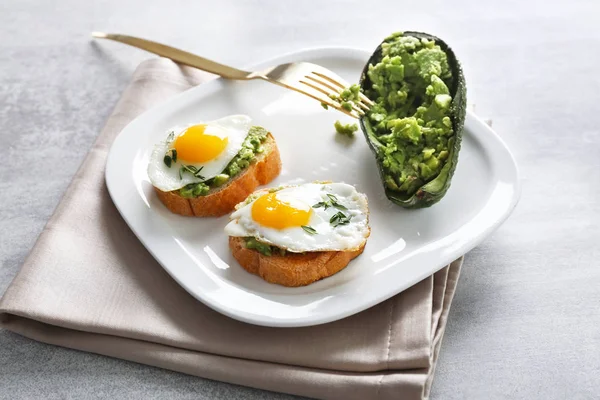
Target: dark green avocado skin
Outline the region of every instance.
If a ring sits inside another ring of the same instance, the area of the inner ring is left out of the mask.
[[[385,193],[389,200],[396,204],[405,208],[413,209],[429,207],[441,200],[448,190],[457,164],[464,127],[466,112],[466,85],[462,68],[454,52],[443,40],[430,34],[419,32],[405,31],[403,35],[432,40],[447,54],[448,62],[452,72],[452,81],[449,88],[452,97],[450,117],[453,125],[454,135],[448,159],[438,176],[418,189],[413,195],[407,196],[386,188]],[[363,116],[360,120],[360,125],[370,147],[376,156],[382,183],[384,178],[384,172],[381,166],[380,152],[378,151],[379,143],[373,140],[375,136],[367,117]],[[382,57],[382,49],[380,44],[369,59],[364,68],[360,78],[360,85],[363,92],[370,87],[370,81],[367,74],[369,64],[378,62]]]

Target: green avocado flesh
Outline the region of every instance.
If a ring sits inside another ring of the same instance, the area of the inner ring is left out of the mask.
[[[353,137],[355,132],[359,129],[357,124],[342,124],[338,119],[334,124],[335,129],[338,134],[349,136],[349,137]]]
[[[262,144],[266,141],[268,134],[267,130],[258,126],[253,126],[250,129],[242,145],[241,149],[237,154],[230,162],[222,173],[208,180],[201,182],[189,184],[178,190],[181,197],[191,198],[203,196],[209,193],[211,189],[221,186],[226,183],[248,167],[256,160],[256,156],[264,151]]]
[[[413,32],[395,33],[383,41],[369,61],[361,79],[361,87],[367,97],[376,103],[361,120],[361,125],[372,149],[376,155],[387,197],[401,206],[415,208],[428,206],[440,200],[448,189],[457,159],[464,120],[464,79],[458,62],[449,48],[439,39],[429,35]]]
[[[285,250],[259,241],[253,237],[245,237],[245,244],[246,248],[255,250],[263,255],[267,256],[271,256],[274,254],[283,256],[287,253]]]

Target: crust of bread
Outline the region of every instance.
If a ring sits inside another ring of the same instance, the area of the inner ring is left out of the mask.
[[[171,212],[185,216],[208,217],[218,217],[229,213],[234,210],[235,206],[244,200],[259,186],[269,183],[279,175],[282,166],[279,151],[273,136],[269,133],[267,139],[263,145],[265,151],[258,156],[256,162],[251,165],[244,171],[225,185],[211,190],[207,195],[194,198],[186,198],[181,196],[178,190],[167,192],[154,188],[159,199]]]
[[[259,276],[268,282],[290,287],[304,286],[333,275],[347,266],[351,260],[360,255],[364,250],[367,241],[357,250],[349,251],[334,251],[312,252],[300,254],[287,253],[283,256],[279,255],[266,256],[255,250],[246,248],[243,237],[229,237],[229,246],[234,257],[244,269],[251,273]]]

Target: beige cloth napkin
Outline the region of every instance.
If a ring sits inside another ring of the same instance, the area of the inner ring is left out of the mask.
[[[113,140],[123,127],[140,113],[209,78],[207,74],[188,68],[183,68],[165,59],[154,59],[144,63],[137,69],[131,82],[20,271],[0,301],[0,326],[35,340],[152,365],[212,379],[265,389],[325,399],[418,399],[427,397],[449,309],[462,263],[461,259],[393,298],[359,314],[325,325],[302,328],[269,328],[245,324],[216,313],[190,296],[169,277],[130,231],[111,201],[104,182],[104,170],[107,152]]]

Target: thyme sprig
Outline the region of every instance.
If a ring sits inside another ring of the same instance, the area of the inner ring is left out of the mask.
[[[302,225],[301,228],[308,233],[312,235],[317,234],[317,231],[313,228],[310,226]]]
[[[352,215],[348,216],[341,212],[339,212],[335,214],[330,218],[330,224],[334,227],[340,226],[341,225],[345,225],[349,224],[352,217]]]
[[[184,165],[180,168],[179,173],[180,180],[181,179],[183,179],[183,175],[186,171],[187,172],[191,173],[193,176],[202,180],[205,180],[205,177],[200,174],[201,170],[202,172],[203,167],[198,168],[192,165]]]
[[[314,208],[319,208],[323,207],[326,211],[329,207],[334,207],[341,210],[346,210],[348,209],[344,205],[340,204],[336,196],[332,194],[326,194],[329,199],[329,200],[319,202],[312,206]]]
[[[170,168],[172,164],[173,162],[174,164],[177,160],[177,150],[175,149],[169,149],[165,155],[163,160],[166,165]]]

